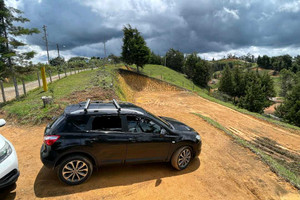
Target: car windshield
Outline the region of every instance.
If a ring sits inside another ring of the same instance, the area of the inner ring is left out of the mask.
[[[158,120],[162,122],[170,128],[172,129],[172,126],[166,121],[160,117],[157,116],[149,112],[147,112],[149,115]]]

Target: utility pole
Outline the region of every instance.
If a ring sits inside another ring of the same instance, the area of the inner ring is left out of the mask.
[[[47,26],[43,25],[44,35],[43,39],[45,40],[47,53],[48,63],[49,64],[50,64],[49,59],[49,52],[48,47],[47,32],[46,27]]]
[[[59,45],[57,43],[57,47],[58,57],[60,57],[59,49]]]
[[[104,57],[105,55],[104,62],[104,66],[106,63],[106,43],[104,41],[104,55],[105,53]]]

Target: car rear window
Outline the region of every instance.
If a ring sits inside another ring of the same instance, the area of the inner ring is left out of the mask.
[[[118,116],[98,116],[100,117],[95,117],[92,124],[92,130],[107,131],[122,131],[122,127],[121,118]]]
[[[63,128],[63,132],[73,132],[82,131],[86,130],[86,127],[90,117],[89,115],[79,115],[77,116],[70,116],[67,118]]]

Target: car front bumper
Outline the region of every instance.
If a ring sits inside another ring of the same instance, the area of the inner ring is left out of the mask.
[[[13,184],[17,181],[20,173],[19,172],[17,169],[14,169],[2,178],[0,180],[0,189],[3,188],[4,188]]]
[[[12,153],[6,159],[0,163],[0,188],[2,188],[10,185],[16,182],[19,176],[18,161],[17,157],[16,152],[12,145],[10,144],[12,149],[13,149]]]

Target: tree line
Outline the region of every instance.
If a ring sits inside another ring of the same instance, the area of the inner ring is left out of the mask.
[[[234,104],[235,104],[250,111],[255,112],[262,113],[265,108],[271,105],[269,98],[275,96],[274,83],[270,75],[266,73],[261,74],[257,71],[249,70],[244,71],[241,67],[235,67],[231,68],[227,65],[222,73],[218,90],[232,97]]]
[[[295,73],[289,70],[285,69],[284,69],[280,71],[281,89],[282,94],[285,98],[283,103],[279,106],[276,108],[275,115],[294,125],[300,126],[300,72]]]
[[[284,69],[290,70],[295,73],[299,71],[300,71],[300,57],[299,55],[295,57],[294,58],[289,55],[285,55],[270,57],[266,55],[261,56],[258,56],[257,61],[257,65],[262,68],[266,69],[270,69],[275,70],[275,73],[277,73]]]

